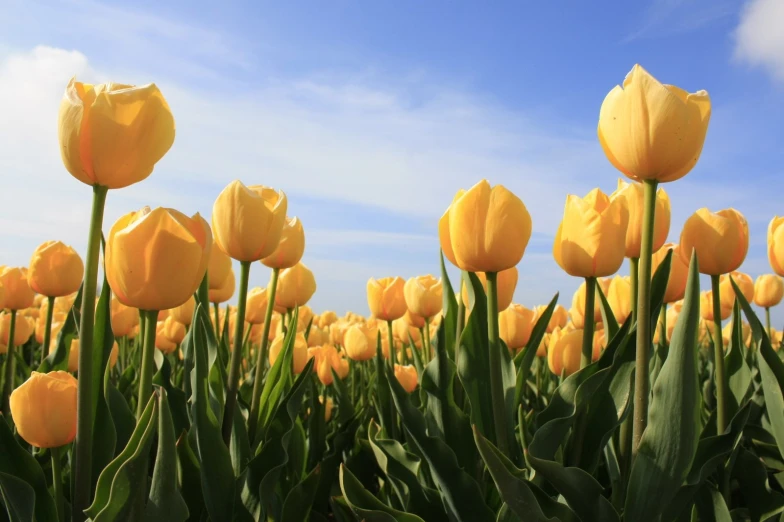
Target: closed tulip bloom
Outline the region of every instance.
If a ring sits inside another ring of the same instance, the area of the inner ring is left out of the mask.
[[[422,348],[422,336],[418,327],[412,325],[404,318],[393,321],[392,331],[394,339],[398,341],[405,346],[408,347],[413,339],[414,346],[418,348]]]
[[[172,342],[177,345],[181,344],[185,337],[186,333],[185,325],[181,323],[172,315],[171,315],[165,319],[163,329],[163,335]]]
[[[68,364],[67,368],[68,372],[75,373],[78,369],[78,360],[80,345],[79,338],[75,337],[71,341],[68,358]],[[116,364],[119,354],[119,349],[116,340],[113,344],[110,354],[108,362],[110,368],[114,368]]]
[[[328,334],[324,330],[315,325],[313,325],[308,333],[307,341],[309,347],[319,346],[329,341]]]
[[[729,277],[733,279],[740,289],[747,302],[752,302],[754,298],[754,283],[751,277],[747,274],[738,271],[734,271],[728,274],[723,274],[720,278],[720,292],[721,308],[731,308],[734,306],[735,298],[735,293]]]
[[[13,341],[14,346],[22,346],[28,341],[35,331],[35,321],[29,317],[17,315],[15,322],[14,338]],[[9,344],[11,317],[11,314],[3,311],[0,315],[0,343],[6,346]]]
[[[512,302],[518,279],[518,269],[514,266],[509,269],[499,272],[497,278],[497,292],[498,310],[505,310]],[[487,289],[487,281],[485,273],[477,271],[476,275],[482,283],[485,293]],[[470,301],[468,292],[464,284],[462,287],[462,298],[464,303],[471,303],[471,309],[474,302]]]
[[[338,353],[334,346],[328,344],[322,346],[307,349],[308,357],[315,358],[314,366],[318,377],[322,384],[327,386],[333,383],[332,369],[339,375],[344,371],[344,364],[341,362],[342,358]]]
[[[610,282],[606,297],[609,303],[617,322],[621,325],[631,314],[632,305],[631,300],[631,282],[629,276],[614,276]]]
[[[584,199],[570,194],[566,202],[563,219],[557,231],[553,247],[553,256],[561,268],[572,276],[583,277],[609,276],[617,272],[623,261],[626,250],[626,238],[629,215],[625,198],[611,199],[598,188],[588,193]]]
[[[292,309],[306,304],[316,291],[316,282],[313,273],[301,262],[290,268],[281,271],[279,276],[275,298],[275,304],[285,309]]]
[[[174,318],[178,322],[185,326],[189,326],[191,325],[196,303],[193,294],[185,303],[170,310],[170,316]]]
[[[373,316],[379,319],[386,321],[398,319],[406,313],[407,307],[404,295],[405,281],[399,277],[386,277],[378,279],[370,278],[367,284],[367,294],[368,306]]]
[[[39,448],[54,448],[66,445],[73,441],[76,435],[77,415],[77,380],[67,372],[59,371],[44,373],[33,371],[30,377],[21,385],[13,391],[10,397],[11,414],[19,434],[28,443]]]
[[[534,324],[535,312],[519,304],[512,304],[499,313],[499,333],[500,337],[506,344],[510,351],[517,352],[525,346],[530,338]]]
[[[682,178],[696,165],[701,153],[711,114],[711,102],[708,93],[703,90],[691,94],[675,86],[662,84],[639,65],[635,65],[625,79],[622,87],[618,85],[610,91],[602,103],[599,117],[598,132],[599,141],[609,161],[620,171],[635,181],[652,180],[668,182]]]
[[[351,359],[357,361],[365,361],[370,359],[376,355],[377,335],[378,330],[369,326],[356,324],[348,328],[344,336],[343,343],[347,356]]]
[[[67,170],[78,180],[88,185],[100,185],[113,189],[122,188],[146,179],[152,172],[155,165],[172,146],[175,134],[175,124],[167,102],[155,84],[134,86],[112,83],[94,85],[81,83],[71,79],[61,102],[58,121],[58,133],[62,160]]]
[[[123,304],[143,310],[166,310],[182,305],[195,293],[207,270],[212,240],[209,225],[197,214],[191,218],[173,209],[144,207],[141,211],[130,213],[120,218],[112,227],[106,245],[106,275],[112,291]]]
[[[272,188],[256,185],[247,187],[235,179],[220,193],[213,206],[212,227],[216,244],[233,259],[246,262],[258,261],[271,255],[277,247],[280,240],[286,216],[287,206],[287,199],[285,194]]]
[[[215,289],[211,288],[209,290],[209,299],[211,303],[221,304],[230,300],[234,293],[236,288],[236,283],[233,269],[230,269],[228,275],[223,282],[223,286]]]
[[[667,287],[665,291],[664,303],[672,303],[684,298],[690,259],[681,253],[681,248],[679,244],[671,243],[667,243],[652,255],[652,265],[651,274],[653,276],[660,265],[664,260],[668,252],[672,250],[671,264]]]
[[[573,296],[571,309],[568,311],[575,328],[579,329],[583,329],[585,324],[585,299],[586,285],[583,281]],[[594,307],[594,322],[598,323],[602,321],[602,316],[601,312],[602,308],[601,300],[597,292],[595,296]],[[611,282],[611,278],[599,278],[596,282],[606,297]]]
[[[418,382],[418,375],[415,367],[411,365],[404,365],[394,364],[394,373],[396,378],[407,393],[411,393],[417,388]]]
[[[712,291],[705,291],[700,293],[700,315],[705,321],[712,322],[714,321]],[[720,307],[721,316],[720,318],[722,321],[728,318],[732,312],[732,305],[727,306],[726,301],[722,299]]]
[[[765,308],[769,308],[778,305],[784,296],[784,281],[778,276],[771,274],[765,274],[759,276],[756,280],[754,286],[754,303],[758,306]]]
[[[625,256],[629,258],[640,258],[643,222],[644,197],[642,184],[634,182],[628,183],[619,178],[617,190],[609,198],[614,199],[625,198],[629,216],[625,245]],[[656,195],[652,252],[658,251],[665,242],[670,229],[670,200],[663,188],[659,188]]]
[[[156,348],[160,350],[165,354],[173,353],[177,346],[177,345],[168,338],[165,334],[165,320],[161,321],[159,320],[156,324],[156,331],[155,344]]]
[[[116,338],[130,335],[132,331],[140,322],[140,317],[138,309],[126,306],[119,301],[116,296],[112,296],[110,304],[111,310],[111,323],[113,332]]]
[[[697,252],[700,273],[711,275],[719,275],[728,273],[738,269],[745,259],[749,244],[749,233],[747,221],[742,214],[734,209],[727,209],[712,213],[706,208],[702,208],[688,218],[683,227],[680,240],[681,254],[688,264],[693,250]]]
[[[567,377],[580,369],[581,351],[582,345],[583,329],[574,330],[552,337],[548,349],[547,357],[549,370],[555,375],[560,376],[563,372]]]
[[[308,349],[307,342],[303,334],[297,333],[294,338],[293,355],[292,364],[293,372],[297,374],[301,373],[310,357],[308,353]],[[283,348],[285,335],[280,332],[273,340],[270,345],[269,356],[269,360],[270,366],[274,365]]]
[[[338,320],[337,314],[333,311],[323,311],[318,317],[318,327],[324,328],[329,326]]]
[[[563,328],[567,323],[569,318],[568,311],[561,305],[556,305],[554,309],[549,322],[547,326],[546,331],[548,334],[553,332],[558,327]],[[535,316],[532,323],[535,326],[539,319],[547,308],[547,305],[541,305],[534,308]]]
[[[3,289],[3,300],[1,304],[3,308],[14,310],[21,310],[33,306],[35,295],[33,289],[30,287],[27,276],[28,272],[27,268],[21,267],[2,267],[0,270],[0,285]]]
[[[439,237],[441,248],[448,260],[461,269],[473,272],[499,272],[515,266],[519,263],[523,256],[531,235],[532,227],[531,217],[522,201],[502,185],[491,187],[487,180],[482,180],[467,191],[459,191],[450,206],[439,221]]]
[[[213,244],[213,249],[211,247],[208,265],[208,284],[210,290],[223,288],[232,271],[232,262],[230,257],[222,251],[217,244]]]
[[[81,285],[84,272],[84,266],[81,258],[74,249],[58,241],[47,241],[39,246],[34,252],[32,257],[27,275],[29,285],[33,291],[48,297],[62,297],[77,291]]]
[[[780,276],[784,276],[784,225],[784,217],[775,216],[769,224],[767,232],[767,239],[768,257],[770,265],[776,274]]]
[[[304,253],[305,245],[305,236],[302,222],[296,217],[291,218],[286,217],[283,225],[279,242],[274,252],[261,260],[264,265],[271,268],[286,269],[294,266],[300,261]]]
[[[443,306],[442,293],[442,284],[440,280],[431,275],[413,277],[406,281],[404,288],[404,296],[408,309],[413,313],[421,317],[428,319],[435,316],[441,311]]]
[[[265,319],[267,306],[267,295],[266,288],[258,287],[254,287],[248,291],[246,304],[245,317],[246,322],[253,324],[263,324]]]
[[[350,326],[349,323],[341,320],[330,325],[329,328],[329,342],[336,345],[343,345],[344,341],[344,337],[346,332]]]

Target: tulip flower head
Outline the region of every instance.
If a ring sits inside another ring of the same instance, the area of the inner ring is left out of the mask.
[[[413,392],[418,387],[418,375],[416,369],[413,365],[406,365],[394,364],[394,373],[396,378],[407,393]]]
[[[281,271],[279,276],[275,298],[275,304],[285,309],[292,309],[306,304],[316,291],[316,283],[314,275],[307,266],[300,262],[292,267]]]
[[[271,268],[285,269],[290,268],[297,264],[301,259],[304,253],[305,245],[305,236],[302,222],[296,217],[291,218],[286,217],[283,225],[279,242],[274,252],[261,260],[264,265]]]
[[[3,290],[2,307],[7,309],[16,310],[22,310],[33,306],[35,295],[33,289],[30,287],[28,279],[28,269],[23,267],[0,267],[0,286]]]
[[[368,306],[373,316],[384,321],[390,321],[403,317],[407,310],[404,292],[405,283],[403,279],[399,277],[386,277],[377,279],[370,278],[367,284],[367,294]]]
[[[343,345],[349,358],[356,361],[365,361],[370,359],[376,355],[377,337],[378,329],[367,325],[356,324],[349,327],[346,331],[343,340]]]
[[[40,448],[53,448],[66,445],[73,441],[76,435],[77,415],[77,380],[67,372],[59,371],[44,373],[33,371],[30,377],[21,385],[13,391],[10,397],[10,405],[11,413],[20,436],[31,445]]]
[[[680,245],[673,243],[667,243],[652,255],[652,267],[651,272],[653,276],[661,263],[663,262],[668,252],[672,251],[670,270],[667,287],[665,291],[664,303],[671,303],[683,299],[685,292],[688,275],[689,264],[689,258],[681,254],[681,249]]]
[[[625,257],[630,258],[639,258],[641,249],[644,202],[644,192],[642,184],[635,182],[628,183],[619,178],[617,190],[611,194],[610,199],[624,199],[629,215],[625,245]],[[665,242],[670,229],[670,200],[663,188],[659,188],[656,195],[654,221],[654,228],[652,252],[658,251]]]
[[[779,276],[772,274],[765,274],[758,277],[754,284],[754,303],[758,306],[765,308],[769,308],[778,305],[784,296],[784,280]]]
[[[510,351],[516,352],[525,347],[530,338],[536,316],[535,311],[518,304],[512,304],[499,313],[499,333],[500,337],[506,344]]]
[[[415,314],[426,319],[433,317],[441,312],[443,305],[441,280],[431,275],[424,275],[410,278],[404,285],[404,295],[407,306],[410,311]]]
[[[294,338],[292,365],[293,372],[297,374],[301,373],[308,361],[312,357],[308,352],[307,341],[302,333],[297,333]],[[269,359],[270,366],[274,365],[284,346],[285,335],[279,332],[270,344]]]
[[[27,272],[28,282],[33,291],[48,297],[62,297],[76,292],[80,287],[84,272],[84,265],[78,253],[72,248],[58,241],[47,241],[39,246],[34,252]]]
[[[745,259],[749,244],[749,233],[747,221],[741,213],[734,209],[721,210],[715,213],[711,212],[706,208],[702,208],[688,218],[683,227],[680,240],[680,254],[688,264],[690,260],[692,251],[696,249],[700,273],[711,275],[721,275],[737,270]]]

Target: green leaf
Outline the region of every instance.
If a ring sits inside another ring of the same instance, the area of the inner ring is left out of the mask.
[[[176,449],[181,470],[181,491],[189,512],[191,520],[202,520],[205,507],[203,499],[200,466],[197,457],[190,445],[189,439],[187,433],[183,432],[177,441],[176,445]]]
[[[600,284],[594,283],[596,294],[600,299],[602,320],[604,325],[605,334],[609,340],[618,332],[619,326],[612,309],[602,289]]]
[[[767,471],[758,457],[744,449],[740,449],[737,458],[736,464],[733,468],[733,475],[740,487],[740,493],[744,500],[744,505],[748,508],[752,522],[764,521],[784,511],[784,495],[772,489],[769,482]]]
[[[698,379],[697,337],[699,324],[699,276],[696,255],[692,255],[683,307],[679,315],[673,334],[668,356],[654,385],[649,413],[649,421],[640,443],[637,455],[633,463],[624,513],[626,519],[642,522],[655,521],[674,496],[688,474],[697,449],[700,432],[700,413],[701,397]]]
[[[0,472],[14,477],[25,482],[32,488],[35,496],[35,520],[40,521],[57,521],[57,513],[54,501],[48,490],[46,479],[43,471],[37,460],[25,449],[18,443],[5,419],[0,419]]]
[[[333,486],[338,482],[339,467],[342,461],[342,454],[354,445],[356,435],[355,434],[359,424],[358,418],[354,418],[352,421],[339,427],[338,429],[330,439],[329,444],[330,449],[324,457],[320,464],[321,474],[312,512],[311,517],[317,512],[321,514],[328,514],[329,506],[328,502],[332,495]]]
[[[296,485],[286,497],[282,511],[281,522],[307,522],[313,505],[320,477],[321,469],[317,466],[298,484]]]
[[[715,487],[706,485],[699,492],[696,503],[697,513],[701,520],[719,522],[732,522],[732,517],[722,495]]]
[[[455,453],[442,439],[428,435],[423,414],[412,406],[408,395],[391,373],[391,369],[386,368],[387,377],[395,405],[411,438],[412,442],[427,461],[428,465],[452,520],[464,522],[494,519],[494,515],[485,503],[479,484],[459,466]]]
[[[188,407],[185,393],[181,390],[173,386],[171,382],[171,365],[168,359],[164,358],[157,372],[153,377],[153,383],[162,387],[166,392],[166,396],[168,401],[168,405],[174,426],[174,433],[179,433],[190,429],[190,421],[188,413]]]
[[[338,408],[338,419],[340,423],[345,423],[355,416],[354,406],[351,400],[351,394],[343,380],[338,375],[332,367],[330,371],[331,371],[333,378],[333,383],[332,387],[334,392],[334,396],[337,402]]]
[[[661,309],[668,285],[672,259],[673,250],[669,250],[652,277],[650,294],[651,314],[651,332],[655,332],[656,326],[658,322]]]
[[[80,319],[80,310],[82,298],[83,284],[79,288],[73,304],[66,316],[64,324],[57,336],[55,346],[55,350],[49,352],[49,354],[42,362],[39,366],[37,371],[41,373],[46,373],[57,370],[67,370],[69,353],[71,342],[74,338],[78,338],[78,327]]]
[[[187,520],[189,514],[187,506],[177,486],[177,457],[173,422],[166,391],[162,388],[158,388],[158,407],[159,411],[158,426],[158,446],[149,497],[144,516],[145,522],[181,522]]]
[[[517,405],[521,403],[525,384],[527,381],[529,371],[537,352],[539,346],[545,334],[559,297],[559,293],[556,293],[533,328],[529,340],[524,349],[518,352],[514,359],[515,366],[517,367],[517,376],[516,380],[514,404],[516,409]]]
[[[458,317],[458,306],[456,296],[445,267],[443,252],[440,252],[440,261],[442,288],[443,310],[443,318],[442,323],[446,329],[445,334],[445,347],[451,358],[455,360],[456,333]]]
[[[85,512],[92,518],[93,522],[107,522],[128,519],[134,511],[140,508],[138,500],[146,496],[146,491],[139,488],[146,487],[150,448],[157,427],[158,407],[155,394],[153,394],[144,410],[135,430],[128,444],[118,456],[107,465],[98,478],[93,504]]]
[[[396,510],[388,506],[379,500],[365,489],[357,478],[343,465],[340,466],[340,483],[341,489],[346,500],[354,511],[362,520],[370,522],[424,522],[424,520],[415,515]]]
[[[0,495],[6,508],[10,522],[34,522],[35,492],[31,486],[24,481],[12,475],[0,472]],[[1,423],[6,421],[0,420]]]
[[[375,362],[375,370],[376,380],[375,397],[379,419],[383,428],[391,437],[397,432],[395,426],[396,422],[391,405],[392,401],[387,380],[387,375],[384,369],[386,365],[382,350],[381,332],[377,332],[377,342]]]
[[[728,380],[728,386],[730,393],[727,397],[727,414],[730,418],[734,416],[750,395],[751,387],[751,370],[747,364],[743,353],[745,349],[743,342],[741,313],[739,304],[736,299],[733,308],[732,332],[728,349],[725,358],[725,367]]]

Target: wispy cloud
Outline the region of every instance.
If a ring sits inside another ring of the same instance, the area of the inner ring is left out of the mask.
[[[735,33],[735,56],[738,60],[767,69],[778,81],[784,81],[784,2],[777,0],[749,0],[742,11],[740,21]]]
[[[728,0],[653,0],[645,11],[637,28],[627,34],[621,43],[628,43],[642,38],[670,37],[675,34],[696,31],[734,14],[737,9],[736,3]]]

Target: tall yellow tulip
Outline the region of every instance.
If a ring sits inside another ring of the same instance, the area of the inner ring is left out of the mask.
[[[749,233],[747,221],[741,213],[734,209],[721,210],[715,213],[711,212],[706,208],[702,208],[688,218],[683,227],[680,240],[681,254],[688,264],[693,249],[697,251],[700,273],[717,276],[728,273],[738,269],[745,259],[749,244]]]
[[[536,315],[534,311],[518,304],[512,304],[499,313],[499,334],[501,338],[506,344],[510,351],[514,353],[525,347],[529,340],[532,332]]]
[[[76,435],[77,411],[77,380],[67,372],[59,371],[48,373],[41,373],[33,371],[29,379],[13,391],[10,400],[10,407],[13,418],[20,436],[31,445],[41,448],[53,448],[63,446],[72,442]]]
[[[617,322],[621,325],[631,315],[632,309],[631,295],[632,296],[631,282],[629,276],[616,276],[610,281],[606,297]]]
[[[773,332],[770,319],[770,308],[779,304],[784,296],[784,281],[778,275],[772,274],[765,274],[759,276],[754,284],[754,303],[758,306],[765,308],[766,318],[766,324],[769,337],[773,343]]]
[[[277,291],[275,297],[275,303],[280,306],[286,309],[292,309],[306,304],[316,291],[316,282],[313,272],[303,263],[300,262],[292,267],[281,271],[277,287]]]
[[[430,319],[436,315],[441,311],[443,306],[442,295],[442,284],[440,280],[431,275],[413,277],[406,281],[404,288],[404,296],[407,307],[413,313],[426,319]]]
[[[378,279],[372,278],[368,280],[367,287],[367,294],[368,306],[373,316],[384,321],[391,321],[399,318],[403,316],[407,309],[405,297],[405,283],[403,279],[399,277],[387,277]]]
[[[769,262],[774,272],[780,276],[784,276],[784,225],[784,217],[775,216],[769,224],[767,232],[767,249]]]
[[[76,292],[80,287],[84,272],[84,265],[78,253],[72,248],[59,241],[47,241],[36,248],[33,254],[27,274],[29,286],[36,292],[48,297],[62,297]]]

